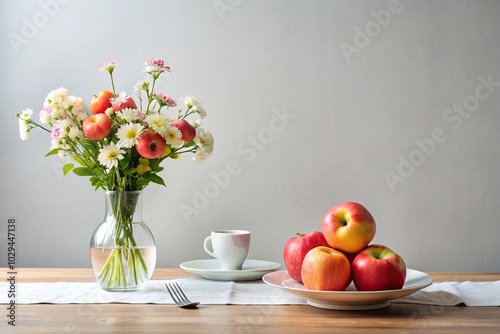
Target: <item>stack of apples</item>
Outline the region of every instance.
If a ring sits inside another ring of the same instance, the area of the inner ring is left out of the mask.
[[[121,100],[117,100],[115,94],[109,91],[103,90],[91,98],[90,107],[93,114],[84,120],[82,124],[82,131],[87,139],[94,140],[102,140],[108,136],[111,132],[113,123],[107,112],[118,112],[128,108],[131,109],[137,109],[137,105],[131,96],[124,96]],[[147,129],[140,134],[136,141],[135,147],[138,153],[143,157],[147,159],[155,159],[170,151],[170,147],[168,147],[164,138],[158,133],[151,129]],[[186,142],[193,140],[196,134],[196,129],[187,121],[183,119],[172,120],[170,125],[178,128],[182,135],[181,139]]]
[[[376,233],[376,223],[370,212],[361,204],[354,202],[344,202],[333,207],[325,215],[322,222],[322,232],[316,231],[306,234],[299,234],[286,242],[284,249],[284,263],[290,277],[304,284],[307,289],[313,290],[340,291],[344,290],[353,282],[358,291],[372,291],[402,289],[406,278],[406,266],[401,256],[394,252],[386,246],[378,244],[370,244]]]

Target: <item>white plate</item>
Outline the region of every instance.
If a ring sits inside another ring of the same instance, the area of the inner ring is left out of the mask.
[[[391,300],[404,297],[430,285],[433,281],[431,277],[425,273],[410,269],[407,269],[407,276],[403,288],[396,290],[366,291],[357,291],[352,283],[345,291],[331,291],[309,290],[304,287],[304,285],[296,281],[289,276],[286,270],[266,274],[262,279],[265,283],[306,299],[308,304],[315,307],[327,309],[344,310],[362,310],[382,308],[388,306]]]
[[[281,267],[281,264],[272,262],[246,259],[241,270],[222,270],[217,259],[205,259],[203,260],[196,260],[185,262],[180,264],[180,267],[186,271],[191,273],[200,275],[207,279],[225,281],[235,281],[256,280],[261,279],[264,275]]]

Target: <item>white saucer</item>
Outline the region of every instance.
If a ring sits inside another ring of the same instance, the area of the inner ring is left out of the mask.
[[[433,281],[431,277],[425,273],[410,269],[407,269],[407,276],[403,288],[396,290],[366,291],[356,291],[352,283],[345,291],[331,291],[309,290],[305,288],[303,284],[291,279],[286,270],[266,274],[263,278],[263,282],[292,294],[305,298],[308,304],[315,307],[327,309],[344,310],[362,310],[382,308],[388,306],[391,300],[403,297],[411,294],[425,287],[430,285]]]
[[[185,262],[180,264],[180,268],[181,268],[188,272],[199,275],[207,279],[225,281],[235,281],[256,280],[261,279],[264,275],[281,267],[281,264],[272,262],[246,259],[241,270],[222,270],[217,259],[204,259],[202,260],[194,260]]]

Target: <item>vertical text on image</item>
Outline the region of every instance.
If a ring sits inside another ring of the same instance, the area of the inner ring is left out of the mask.
[[[7,295],[9,302],[7,309],[7,313],[8,325],[15,326],[16,316],[16,282],[17,278],[16,263],[16,218],[8,218],[7,223],[7,276],[6,280],[8,283],[8,288]]]

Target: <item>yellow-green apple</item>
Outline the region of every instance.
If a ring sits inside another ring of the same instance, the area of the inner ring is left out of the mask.
[[[285,266],[290,277],[301,283],[302,281],[301,274],[302,262],[307,253],[312,249],[319,246],[328,246],[328,244],[321,232],[317,231],[305,234],[297,233],[297,236],[291,238],[285,243],[283,255]]]
[[[82,130],[84,134],[88,139],[95,140],[101,140],[107,137],[111,130],[112,124],[111,120],[106,114],[102,113],[97,113],[99,114],[92,115],[85,119],[82,124]]]
[[[154,159],[160,157],[164,152],[166,144],[165,139],[159,134],[152,129],[148,129],[143,132],[137,139],[137,143],[136,143],[135,147],[138,153],[143,157],[149,159]]]
[[[357,254],[351,265],[353,282],[357,290],[362,291],[393,290],[402,288],[406,278],[406,266],[404,260],[400,256],[384,245],[373,244],[368,246]]]
[[[341,252],[330,247],[322,246],[314,248],[307,253],[303,261],[301,274],[303,283],[306,288],[312,290],[339,291],[345,290],[345,289],[350,283],[351,268],[347,257]]]
[[[193,140],[196,134],[196,130],[194,126],[193,126],[187,121],[182,119],[178,119],[171,122],[171,125],[177,127],[181,133],[182,135],[181,139],[186,142]]]
[[[354,202],[345,202],[332,207],[324,217],[322,223],[322,231],[327,241],[331,247],[346,253],[356,253],[366,247],[374,238],[376,230],[376,223],[370,212],[361,204]]]
[[[114,97],[114,94],[111,92],[106,90],[102,90],[97,94],[92,97],[90,104],[90,108],[93,114],[104,113],[106,109],[112,106],[111,103],[110,99]]]

